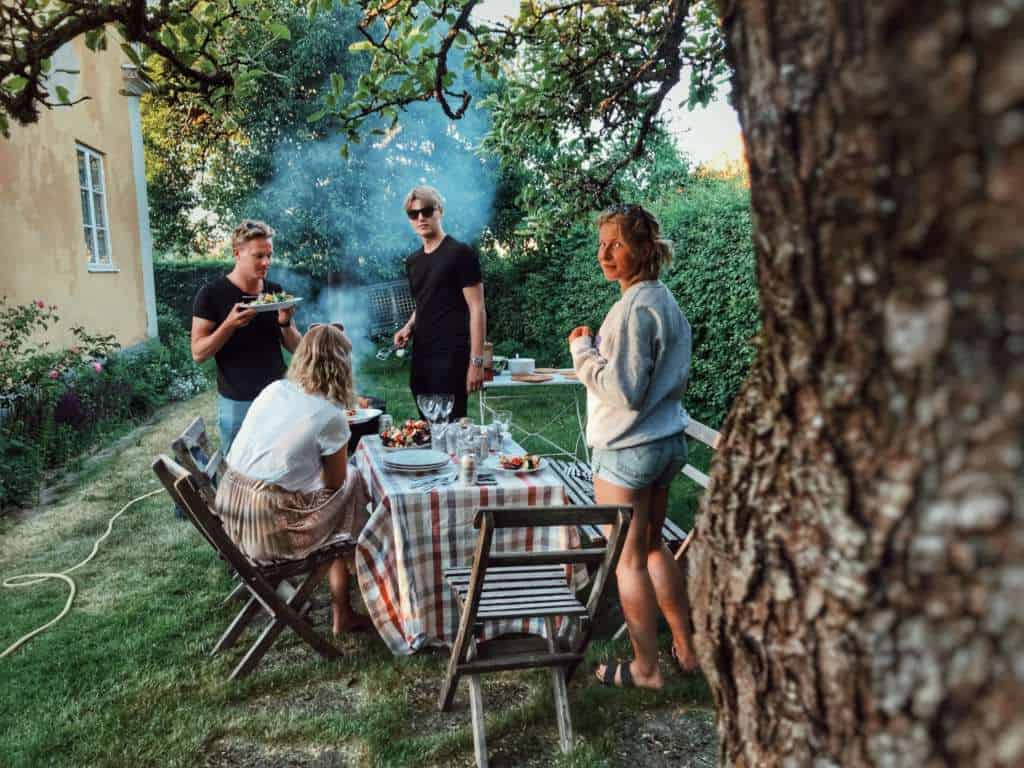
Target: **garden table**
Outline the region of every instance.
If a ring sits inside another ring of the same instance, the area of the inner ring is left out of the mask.
[[[522,506],[558,506],[565,503],[565,487],[550,467],[531,474],[496,473],[497,485],[462,486],[456,483],[425,492],[412,486],[422,475],[389,472],[384,465],[385,451],[378,436],[369,436],[360,441],[355,460],[370,490],[372,510],[370,518],[357,540],[355,560],[357,579],[370,616],[382,639],[395,655],[409,655],[428,645],[451,645],[458,633],[459,605],[443,578],[444,569],[472,564],[478,533],[472,522],[479,507]],[[579,533],[574,527],[503,529],[494,535],[494,551],[520,550],[535,551],[562,550],[579,546]],[[513,632],[527,632],[544,636],[543,620],[487,622],[483,629],[485,638]],[[573,574],[576,588],[586,584],[585,568]]]
[[[579,395],[586,392],[581,382],[574,375],[567,376],[556,373],[545,374],[551,377],[548,381],[538,382],[517,381],[506,371],[483,384],[479,394],[480,422],[487,422],[486,414],[496,412],[503,402],[512,402],[538,393],[534,390],[542,389],[550,410],[547,422],[538,430],[532,431],[515,422],[513,413],[513,426],[520,432],[523,438],[537,438],[555,450],[555,455],[564,455],[573,459],[577,459],[577,451],[582,447],[585,459],[589,464],[589,454],[585,438],[585,406],[581,411]],[[578,432],[572,451],[556,443],[544,433],[567,414],[574,411]],[[563,395],[562,402],[558,402],[556,394]],[[501,390],[500,395],[495,390]]]

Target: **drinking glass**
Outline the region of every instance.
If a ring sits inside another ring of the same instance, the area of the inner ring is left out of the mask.
[[[390,430],[393,426],[393,417],[389,414],[381,414],[378,421],[379,426],[378,430],[379,434],[384,434]]]
[[[495,411],[493,418],[495,423],[499,425],[501,446],[503,449],[506,438],[510,437],[510,425],[512,421],[512,415],[510,411]]]

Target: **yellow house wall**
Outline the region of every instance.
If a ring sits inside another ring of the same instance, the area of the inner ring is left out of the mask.
[[[108,51],[92,53],[78,40],[63,55],[74,58],[81,73],[72,92],[92,98],[74,106],[43,110],[38,123],[27,126],[12,125],[10,140],[0,139],[0,292],[11,305],[38,299],[58,306],[60,322],[45,335],[52,348],[72,344],[71,326],[82,325],[89,331],[114,334],[122,346],[130,346],[147,338],[147,317],[136,193],[132,164],[129,97],[121,94],[123,56],[114,44]],[[83,144],[103,155],[109,222],[110,251],[116,272],[89,272],[89,254],[85,245],[75,142]]]

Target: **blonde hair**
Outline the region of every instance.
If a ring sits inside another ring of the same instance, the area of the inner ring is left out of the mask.
[[[621,236],[635,258],[638,269],[637,276],[642,280],[657,279],[662,268],[668,266],[672,259],[672,245],[670,241],[661,238],[661,226],[654,215],[638,204],[613,206],[602,213],[597,220],[598,227],[613,221],[619,223]]]
[[[413,201],[417,200],[427,205],[431,205],[438,209],[443,209],[444,205],[443,200],[439,192],[433,187],[426,185],[421,185],[413,188],[407,195],[404,202],[404,209],[408,211]]]
[[[275,234],[275,230],[266,223],[259,220],[245,219],[237,225],[233,232],[231,243],[233,249],[237,248],[252,240],[262,238],[269,239],[273,238]]]
[[[344,407],[353,407],[355,400],[351,355],[352,345],[342,330],[332,325],[323,325],[310,328],[303,337],[293,355],[288,372],[287,378],[309,394],[320,395]]]

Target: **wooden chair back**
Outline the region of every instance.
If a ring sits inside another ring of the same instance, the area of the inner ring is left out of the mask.
[[[450,708],[460,676],[466,675],[469,680],[476,763],[483,768],[488,764],[480,674],[514,669],[549,668],[554,688],[555,711],[563,753],[572,750],[573,740],[566,682],[584,658],[597,614],[601,610],[609,581],[615,571],[633,513],[627,506],[561,506],[557,507],[535,507],[481,508],[473,521],[479,532],[472,567],[467,575],[465,567],[448,569],[445,574],[462,607],[459,626],[439,700],[441,710]],[[508,528],[564,526],[577,528],[584,525],[609,526],[609,535],[598,545],[555,551],[491,551],[495,531]],[[475,632],[487,619],[544,619],[546,638],[497,637],[477,644]],[[594,567],[593,584],[585,605],[581,604],[567,579],[566,566],[581,564]],[[563,619],[556,633],[555,617]]]
[[[221,469],[223,458],[219,449],[212,452],[203,417],[196,417],[177,439],[173,441],[171,447],[177,462],[191,474],[199,491],[212,503],[216,493],[216,479]]]

